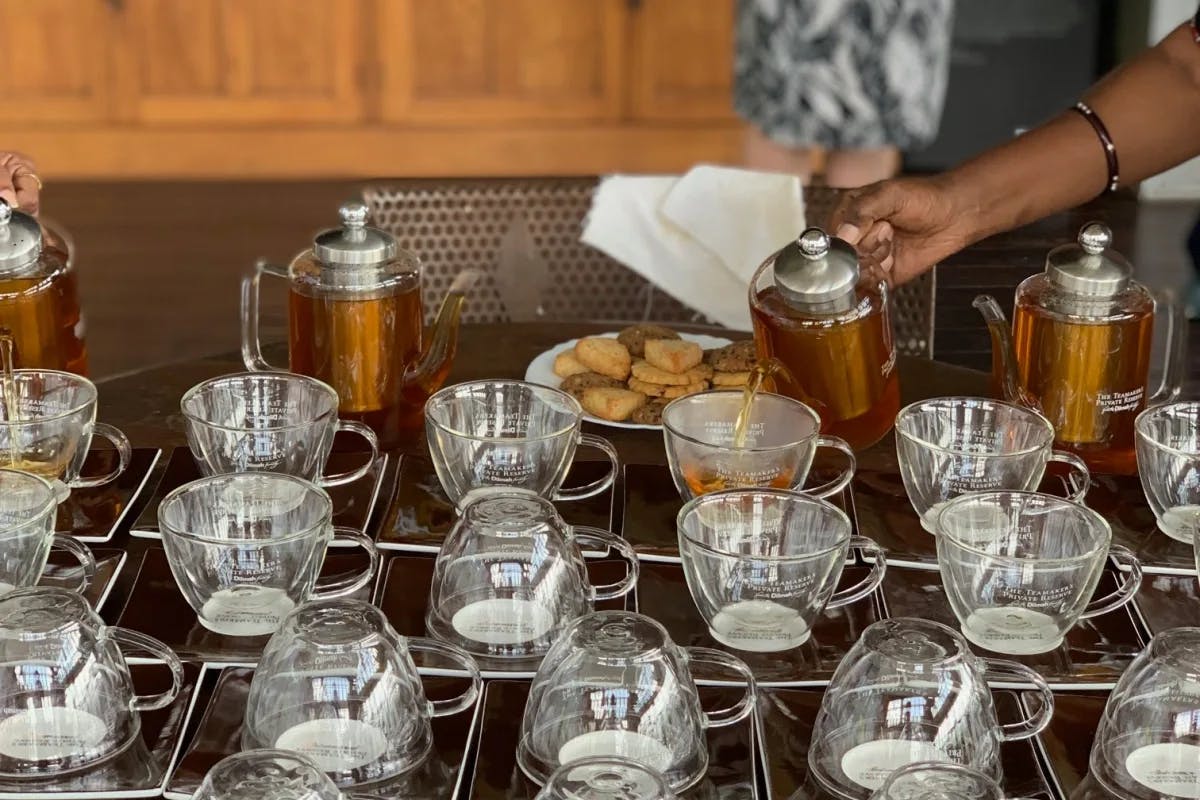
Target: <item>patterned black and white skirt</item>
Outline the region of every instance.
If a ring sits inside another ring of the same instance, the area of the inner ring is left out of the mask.
[[[859,149],[893,146],[906,150],[919,148],[936,138],[946,90],[954,0],[738,0],[734,98],[737,113],[773,140],[787,146]]]

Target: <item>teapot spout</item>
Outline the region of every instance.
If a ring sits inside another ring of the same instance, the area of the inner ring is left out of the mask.
[[[426,345],[420,358],[409,370],[405,378],[405,385],[418,387],[424,395],[429,395],[436,391],[446,379],[456,354],[462,309],[466,295],[480,277],[479,271],[467,269],[458,274],[443,299]]]
[[[993,379],[1006,400],[1028,406],[1031,405],[1021,388],[1018,376],[1016,359],[1010,327],[1005,315],[995,298],[989,295],[978,295],[973,302],[973,306],[980,311],[985,320],[991,337],[992,349]]]

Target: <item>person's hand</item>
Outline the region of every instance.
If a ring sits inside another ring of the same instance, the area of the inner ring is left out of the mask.
[[[942,177],[922,177],[889,180],[847,192],[833,214],[830,226],[836,236],[855,246],[867,274],[874,280],[884,280],[891,286],[903,284],[930,269],[941,260],[966,246],[973,240],[972,209],[965,208]]]
[[[0,152],[0,198],[11,207],[32,214],[37,214],[39,207],[39,195],[41,188],[41,181],[37,175],[32,160],[20,154],[9,152]]]

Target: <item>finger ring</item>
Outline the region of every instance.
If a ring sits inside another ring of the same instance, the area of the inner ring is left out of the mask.
[[[13,178],[14,182],[23,177],[27,177],[31,179],[35,182],[39,193],[43,188],[43,182],[37,174],[27,169],[20,169],[14,174]]]

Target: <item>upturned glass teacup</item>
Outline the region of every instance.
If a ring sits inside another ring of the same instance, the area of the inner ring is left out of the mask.
[[[541,788],[533,800],[675,800],[675,796],[661,774],[655,770],[632,760],[615,756],[601,756],[574,760],[558,768]]]
[[[248,748],[276,748],[298,752],[308,757],[340,787],[384,781],[420,766],[434,746],[430,718],[458,713],[473,706],[483,685],[472,657],[457,647],[432,640],[399,636],[379,609],[363,601],[339,599],[312,601],[293,610],[267,644],[253,676],[245,711],[242,744]],[[439,660],[432,667],[466,674],[468,687],[454,698],[432,700],[426,697],[412,652]]]
[[[461,509],[467,499],[494,491],[520,489],[550,500],[577,500],[597,495],[611,486],[619,469],[619,455],[608,440],[581,432],[583,410],[570,394],[547,387],[518,380],[486,380],[450,385],[431,396],[425,406],[426,431],[431,457],[441,484],[448,498]],[[574,460],[576,449],[581,444],[601,450],[611,462],[612,470],[603,477],[580,487],[561,489]]]
[[[1080,620],[1105,614],[1130,602],[1141,586],[1142,572],[1139,560],[1129,549],[1111,544],[1111,527],[1097,512],[1065,499],[1035,492],[995,491],[963,495],[943,505],[936,519],[938,562],[946,594],[966,638],[976,645],[999,653],[1026,655],[1047,652],[1061,645],[1068,631]],[[1110,595],[1092,600],[1092,596],[1110,557],[1128,571],[1121,587]]]
[[[35,587],[15,590],[0,598],[0,707],[0,776],[20,779],[49,778],[89,769],[121,754],[141,739],[139,712],[164,708],[176,698],[184,682],[182,665],[173,652],[160,642],[138,632],[106,626],[81,595],[61,588]],[[123,650],[129,648],[160,661],[172,672],[172,688],[155,696],[136,695]]]
[[[995,780],[981,772],[962,765],[945,762],[918,762],[894,771],[881,788],[871,795],[870,800],[1006,800],[1005,794]]]
[[[16,589],[35,585],[41,576],[52,548],[65,550],[80,562],[81,574],[79,582],[72,590],[82,593],[95,577],[96,563],[89,549],[83,544],[68,536],[55,534],[54,529],[58,504],[53,486],[44,479],[32,474],[8,469],[0,469],[0,596]]]
[[[132,456],[132,448],[126,436],[113,426],[96,422],[98,392],[96,386],[87,379],[72,373],[47,370],[22,369],[14,371],[13,387],[17,400],[11,404],[6,400],[8,392],[0,392],[0,466],[32,473],[51,481],[60,502],[67,497],[72,489],[101,486],[113,481],[127,468]],[[105,475],[80,477],[94,434],[110,440],[118,455],[118,464]]]
[[[713,638],[730,648],[758,652],[782,651],[798,647],[810,638],[815,619],[825,609],[843,606],[869,595],[882,581],[886,567],[885,553],[872,539],[853,535],[850,519],[842,510],[823,500],[786,490],[746,489],[707,493],[688,502],[677,516],[680,555],[690,593]],[[851,547],[860,549],[865,558],[874,562],[870,574],[856,585],[835,592]]]
[[[1159,529],[1171,538],[1192,545],[1200,531],[1200,414],[1200,401],[1184,401],[1150,407],[1135,419],[1135,442],[1139,475],[1147,501],[1155,515]]]
[[[627,542],[609,531],[565,524],[550,501],[523,491],[483,495],[469,502],[447,536],[436,559],[426,615],[427,629],[432,636],[459,646],[483,662],[511,670],[534,669],[568,623],[593,610],[594,601],[625,597],[634,587],[639,571],[636,553]],[[610,585],[590,586],[582,548],[616,552],[628,565],[624,578]]]
[[[942,505],[961,494],[989,490],[1036,490],[1049,462],[1062,462],[1070,467],[1071,500],[1082,501],[1090,486],[1090,474],[1083,460],[1071,453],[1053,450],[1054,427],[1045,417],[1031,409],[998,400],[969,397],[948,397],[919,401],[900,410],[895,425],[897,457],[906,493],[924,528],[933,534],[936,514]]]
[[[325,487],[353,482],[367,474],[379,454],[375,432],[362,423],[338,419],[339,397],[333,388],[317,379],[295,373],[239,373],[207,380],[191,388],[180,400],[189,446],[202,475],[263,471],[297,476]],[[338,431],[352,432],[365,440],[369,450],[365,463],[356,469],[332,475],[322,473]]]
[[[332,502],[325,491],[306,480],[282,474],[263,472],[212,476],[188,483],[171,492],[160,502],[158,517],[165,553],[178,587],[204,627],[228,636],[258,636],[272,634],[292,608],[310,599],[323,599],[347,596],[370,584],[378,570],[379,554],[372,540],[358,531],[332,525]],[[317,579],[329,545],[338,539],[365,549],[370,561],[360,574],[321,583]]]
[[[626,611],[597,611],[574,620],[547,653],[532,682],[523,717],[517,756],[522,771],[532,780],[542,785],[563,765],[584,757],[619,756],[659,771],[676,793],[693,785],[707,773],[709,755],[704,729],[734,724],[753,712],[756,694],[754,676],[742,660],[716,649],[676,646],[663,626],[649,617]],[[692,670],[694,665],[707,663],[732,676],[746,691],[733,706],[713,711],[702,710]]]
[[[1005,742],[1031,738],[1049,725],[1054,705],[1053,693],[1043,677],[1019,663],[976,657],[960,634],[944,625],[924,619],[900,618],[880,621],[868,627],[838,666],[825,693],[815,722],[808,757],[809,773],[823,790],[842,800],[867,800],[896,770],[916,762],[948,762],[966,765],[998,781],[1001,776],[1000,746]],[[999,725],[988,680],[1033,685],[1041,697],[1035,712],[1018,722]]]
[[[818,447],[838,450],[850,463],[834,480],[803,491],[817,497],[826,498],[842,492],[853,477],[856,463],[853,451],[843,439],[820,434],[820,419],[816,412],[800,401],[780,395],[763,392],[755,393],[749,407],[741,441],[737,440],[738,419],[745,403],[743,391],[717,390],[688,395],[673,401],[663,411],[662,420],[667,457],[675,485],[684,500],[722,489],[755,488],[803,489]]]
[[[329,777],[309,758],[296,752],[277,749],[255,749],[228,756],[213,766],[205,776],[199,788],[192,795],[191,800],[379,800],[375,795],[356,793],[349,795],[342,793]]]

